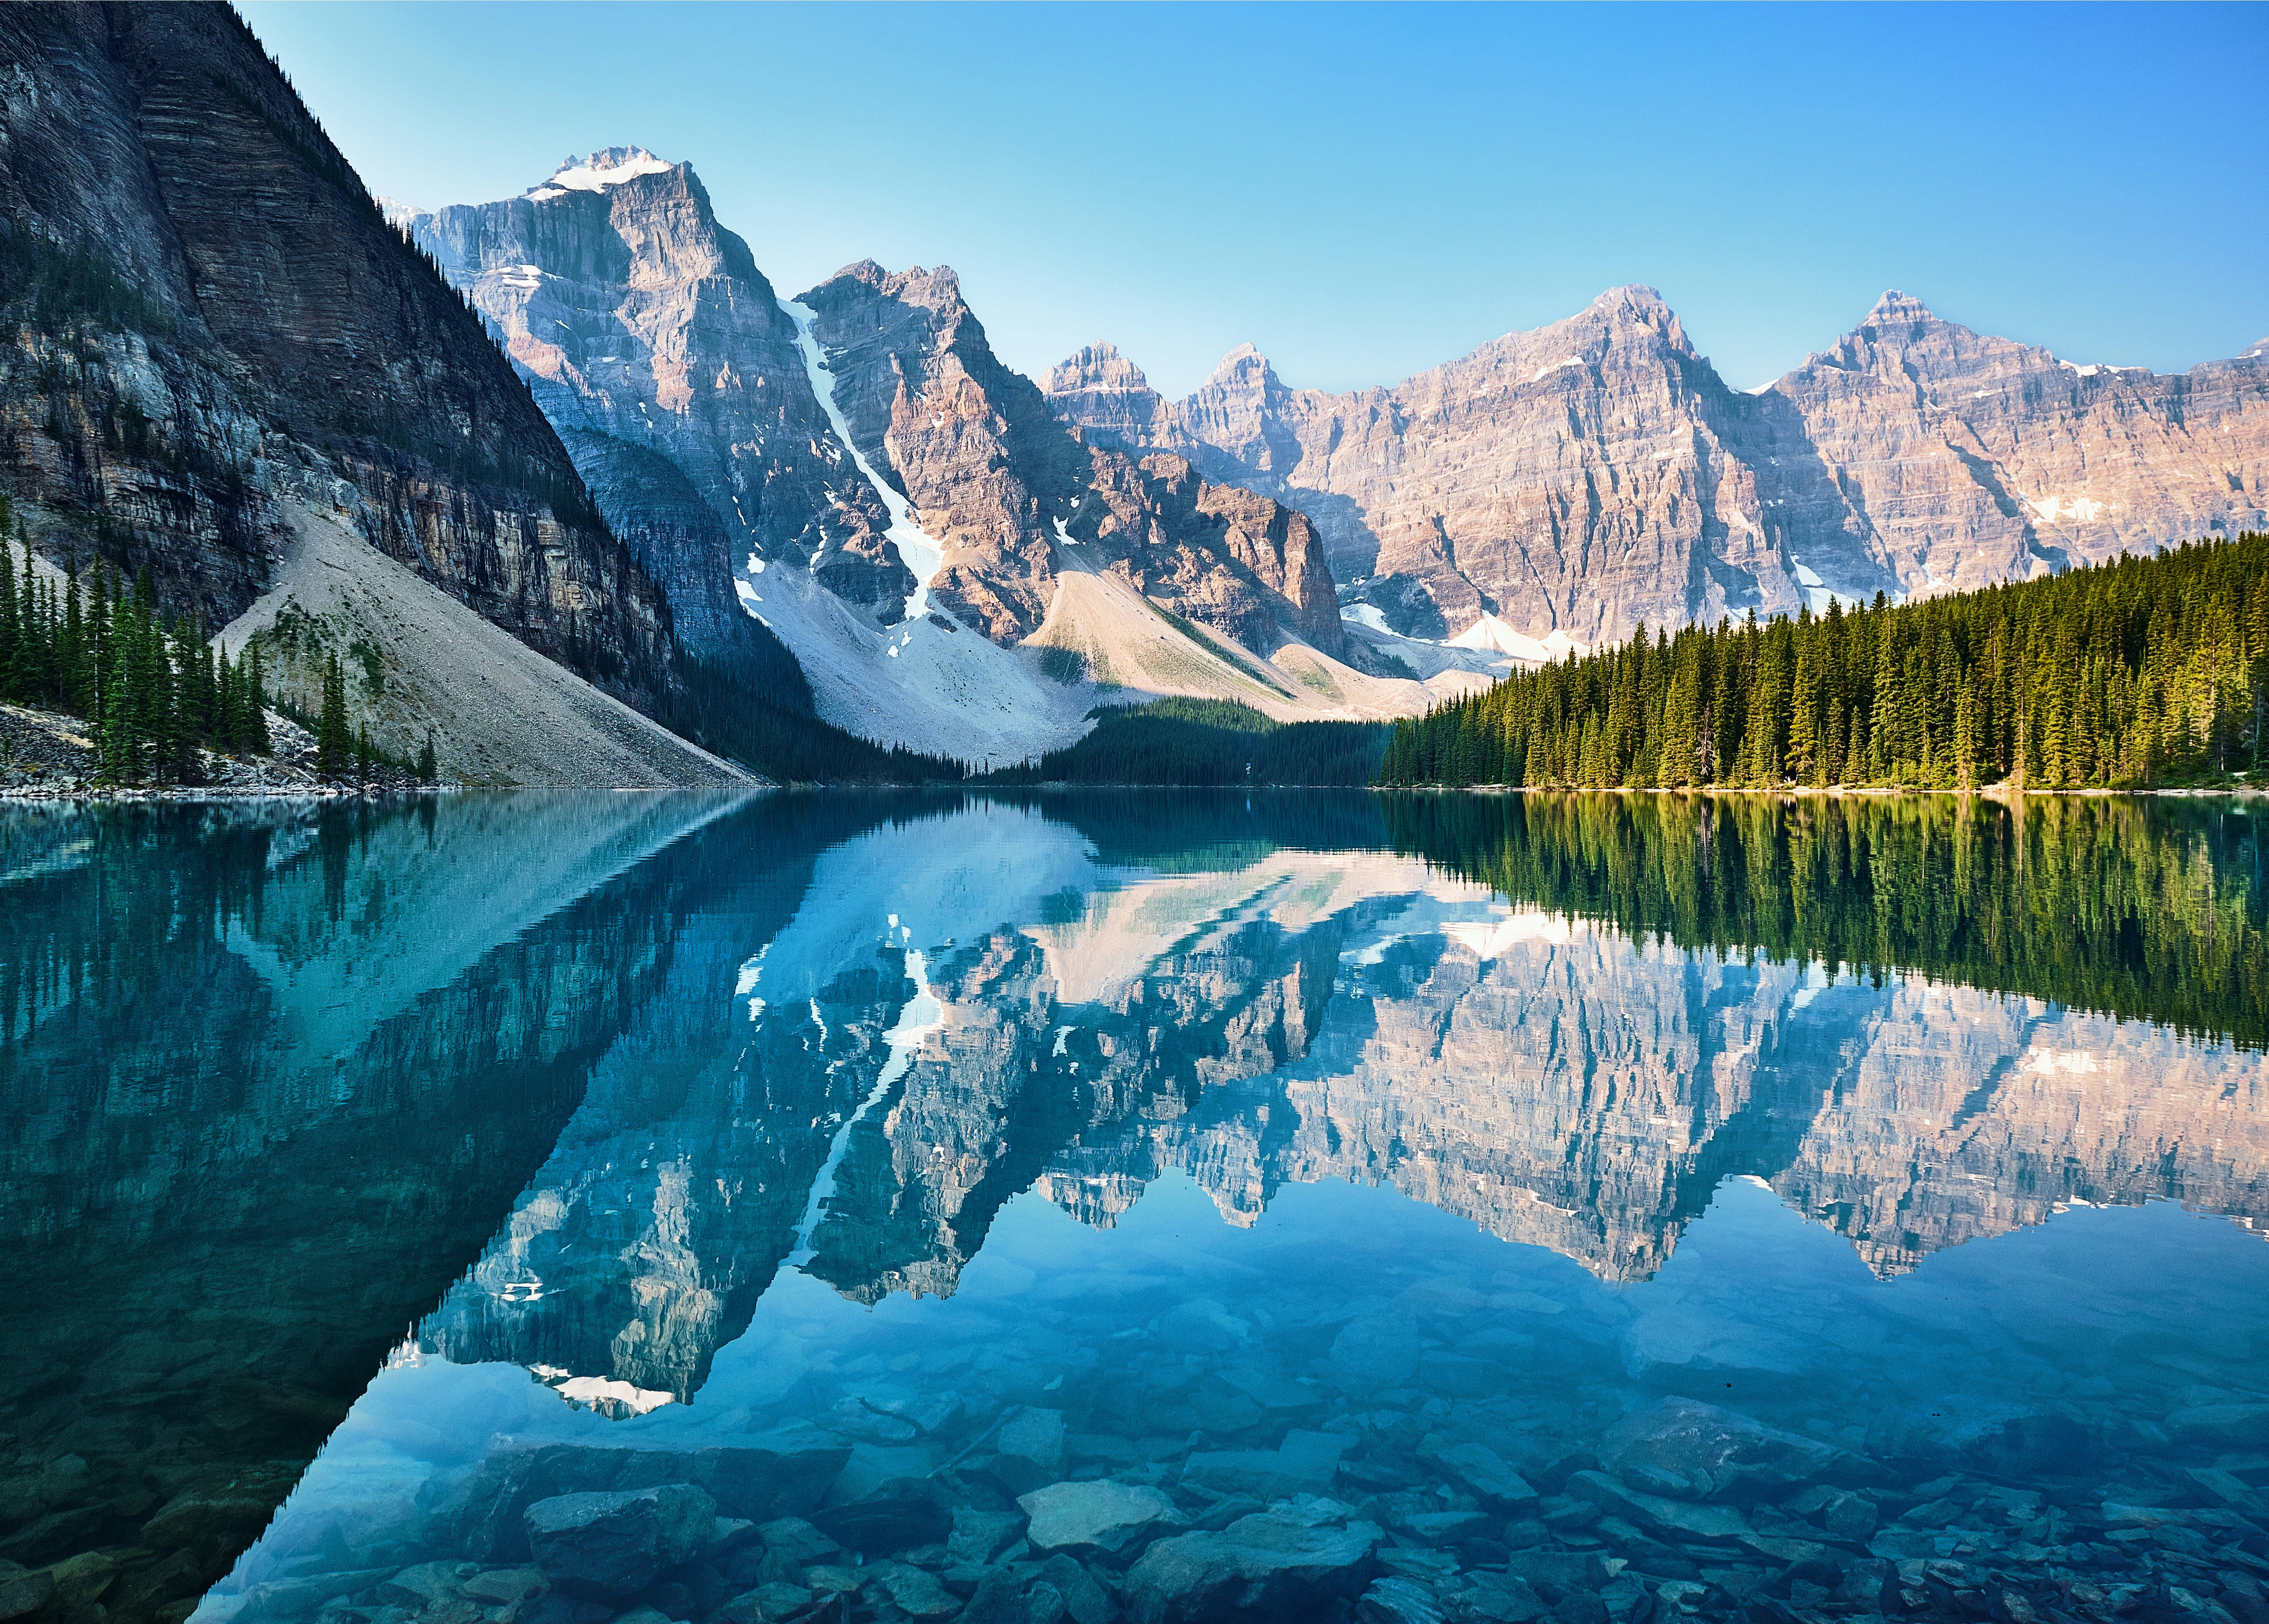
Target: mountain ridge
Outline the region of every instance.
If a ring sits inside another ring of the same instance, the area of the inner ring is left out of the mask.
[[[1288,388],[1252,345],[1238,346],[1190,396],[1167,402],[1113,345],[1088,345],[1047,374],[1057,412],[1108,443],[1179,452],[1211,479],[1242,484],[1311,513],[1357,609],[1370,604],[1393,632],[1438,640],[1493,614],[1534,636],[1558,630],[1585,642],[1617,640],[1635,626],[1824,608],[1829,597],[1924,596],[2258,524],[2269,518],[2269,345],[2177,374],[2066,363],[2046,350],[1972,332],[1899,290],[1888,291],[1856,328],[1772,383],[1748,393],[1726,387],[1656,290],[1636,284],[1609,289],[1561,322],[1503,336],[1396,384],[1338,393]]]

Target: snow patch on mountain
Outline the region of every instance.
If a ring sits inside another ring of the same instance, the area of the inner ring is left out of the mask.
[[[549,178],[524,194],[532,201],[544,202],[572,190],[599,192],[642,175],[666,173],[676,166],[639,146],[617,146],[595,151],[580,159],[570,153]]]
[[[942,566],[942,548],[920,529],[905,497],[873,469],[857,446],[834,399],[833,379],[812,327],[817,315],[808,306],[790,301],[781,306],[794,322],[813,392],[827,416],[836,440],[847,451],[858,470],[881,498],[889,514],[888,537],[897,547],[901,558],[918,579],[915,590],[908,598],[905,613],[906,623],[917,621],[928,612],[928,587]]]
[[[1494,614],[1483,613],[1467,630],[1447,640],[1447,646],[1473,649],[1491,649],[1504,653],[1523,664],[1540,665],[1573,654],[1588,653],[1586,646],[1575,640],[1563,629],[1555,628],[1541,639],[1519,631]]]
[[[1018,763],[1069,743],[1087,731],[1093,691],[1085,684],[1068,688],[1039,673],[1036,655],[1004,649],[934,611],[879,632],[805,571],[782,568],[735,580],[743,605],[785,642],[804,671],[821,719],[876,742],[1000,766]]]

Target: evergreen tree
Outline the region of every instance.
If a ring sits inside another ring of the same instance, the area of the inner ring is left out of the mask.
[[[316,771],[322,777],[335,777],[345,769],[351,747],[345,704],[344,675],[335,652],[329,656],[323,668],[321,706],[316,737],[317,743]]]

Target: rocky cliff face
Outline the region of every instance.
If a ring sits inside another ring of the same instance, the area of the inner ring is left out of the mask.
[[[738,668],[768,658],[781,673],[765,687],[803,684],[822,717],[873,738],[974,757],[1021,757],[1065,741],[1084,727],[1081,678],[1032,650],[1010,657],[1048,618],[1068,548],[1085,545],[1075,570],[1112,570],[1167,608],[1268,653],[1291,638],[1344,654],[1336,598],[1317,535],[1304,517],[1250,492],[1210,486],[1174,459],[1145,462],[1085,445],[1053,417],[1037,389],[995,358],[950,269],[891,272],[861,262],[785,306],[737,237],[720,225],[691,168],[625,146],[573,159],[521,198],[425,213],[395,205],[395,217],[489,321],[560,432],[602,508],[669,592],[684,643],[699,656]],[[783,644],[802,665],[802,677],[786,673]],[[1413,687],[1406,710],[1432,698]]]
[[[1090,346],[1053,370],[1046,388],[1058,412],[1105,443],[1176,451],[1210,478],[1248,485],[1312,515],[1341,579],[1396,631],[1438,639],[1493,614],[1536,637],[1557,629],[1585,643],[1626,635],[1633,626],[1824,606],[1828,594],[1921,595],[2269,523],[2269,369],[2258,353],[2174,377],[2064,363],[2044,351],[1973,334],[1895,292],[1838,346],[1754,395],[1729,390],[1652,290],[1624,287],[1563,322],[1496,340],[1464,358],[1393,387],[1344,395],[1288,388],[1249,346],[1237,351],[1187,400],[1164,402],[1111,345]]]
[[[0,247],[6,257],[7,357],[0,365],[0,469],[44,556],[151,572],[166,607],[226,622],[257,597],[290,538],[289,505],[344,514],[371,543],[530,646],[650,710],[664,691],[671,622],[662,597],[595,515],[558,439],[469,311],[397,234],[244,26],[225,7],[12,7],[0,21],[0,58],[11,66],[0,116]]]
[[[1063,537],[1093,546],[1105,565],[1178,612],[1268,653],[1290,633],[1334,655],[1344,653],[1334,588],[1311,525],[1272,503],[1220,492],[1176,459],[1141,462],[1066,433],[1036,387],[997,361],[950,269],[891,273],[863,261],[803,296],[839,387],[837,399],[854,438],[872,462],[893,469],[926,532],[938,538],[944,556],[932,596],[1005,645],[1038,631],[1053,599]]]
[[[706,192],[687,164],[667,164],[638,148],[615,148],[567,164],[522,197],[406,216],[405,227],[497,330],[545,412],[565,434],[602,504],[633,526],[648,509],[648,492],[607,441],[630,446],[670,463],[715,516],[716,527],[698,545],[650,554],[675,605],[684,605],[688,645],[708,658],[727,656],[762,631],[738,606],[733,585],[740,552],[810,571],[833,594],[888,624],[900,618],[915,579],[887,534],[889,517],[876,492],[846,459],[809,380],[795,327],[741,239],[718,224]]]

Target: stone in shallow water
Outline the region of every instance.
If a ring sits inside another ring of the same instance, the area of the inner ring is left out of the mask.
[[[669,1484],[639,1490],[572,1494],[536,1502],[525,1511],[528,1539],[536,1566],[554,1586],[569,1594],[595,1597],[625,1596],[651,1583],[661,1570],[691,1560],[713,1529],[716,1503],[705,1490],[688,1484]]]
[[[1356,1440],[1349,1435],[1295,1430],[1289,1432],[1276,1451],[1201,1451],[1190,1455],[1185,1464],[1181,1481],[1214,1494],[1249,1495],[1265,1501],[1330,1487],[1341,1457]]]
[[[1054,1590],[1062,1599],[1066,1611],[1075,1624],[1108,1624],[1119,1615],[1118,1605],[1092,1575],[1068,1555],[1061,1553],[1050,1558],[1041,1571],[1041,1580]]]
[[[1671,1398],[1617,1423],[1602,1436],[1600,1454],[1609,1467],[1622,1476],[1643,1474],[1652,1491],[1687,1498],[1724,1498],[1741,1485],[1766,1494],[1825,1476],[1847,1474],[1859,1465],[1838,1450],[1816,1440],[1769,1428],[1748,1417],[1692,1399]]]
[[[897,1608],[916,1618],[941,1617],[961,1611],[962,1605],[935,1577],[920,1569],[897,1562],[879,1564],[868,1588],[870,1600],[874,1591],[880,1590]]]
[[[1296,1518],[1267,1513],[1244,1517],[1223,1531],[1194,1532],[1157,1541],[1128,1570],[1122,1594],[1137,1624],[1194,1624],[1238,1613],[1266,1618],[1307,1619],[1362,1591],[1373,1569],[1372,1553],[1383,1533],[1375,1524],[1356,1523],[1341,1527],[1307,1525]]]
[[[1536,1490],[1486,1443],[1470,1442],[1428,1451],[1421,1448],[1489,1503],[1508,1512],[1535,1504],[1539,1497]]]
[[[861,1499],[822,1509],[812,1515],[817,1525],[847,1549],[874,1554],[942,1542],[950,1531],[950,1515],[942,1487],[928,1478],[902,1477],[886,1480]]]
[[[1755,1538],[1751,1525],[1740,1511],[1724,1505],[1703,1504],[1635,1492],[1606,1473],[1579,1472],[1570,1478],[1570,1493],[1585,1497],[1604,1510],[1612,1511],[1645,1531],[1675,1539],[1733,1542]]]
[[[1355,1615],[1358,1624],[1442,1624],[1445,1615],[1440,1603],[1430,1591],[1405,1578],[1387,1577],[1374,1581],[1358,1602]]]
[[[1066,1443],[1066,1430],[1062,1411],[1026,1406],[1016,1412],[1001,1428],[994,1443],[998,1453],[1028,1461],[1052,1478],[1062,1465]]]
[[[1370,1315],[1352,1320],[1336,1335],[1326,1366],[1330,1379],[1350,1395],[1373,1395],[1409,1384],[1417,1375],[1421,1354],[1421,1341],[1416,1329],[1404,1319],[1388,1315]]]
[[[1548,1606],[1525,1580],[1507,1574],[1483,1572],[1472,1575],[1467,1589],[1459,1596],[1462,1608],[1469,1617],[1488,1620],[1492,1624],[1530,1624],[1549,1611]]]
[[[947,1542],[950,1560],[956,1563],[980,1567],[990,1563],[1018,1539],[1026,1520],[1022,1514],[1009,1512],[987,1512],[966,1505],[954,1510],[951,1532]]]
[[[459,1582],[478,1573],[475,1564],[435,1560],[403,1569],[377,1587],[381,1600],[417,1608],[427,1607],[459,1596]]]
[[[1157,1488],[1126,1485],[1107,1480],[1058,1482],[1021,1496],[1017,1502],[1031,1521],[1026,1536],[1036,1549],[1051,1550],[1085,1546],[1115,1553],[1160,1523],[1181,1521],[1171,1498]]]
[[[542,1587],[543,1582],[542,1573],[532,1566],[506,1569],[494,1569],[477,1573],[459,1584],[458,1591],[468,1598],[492,1606],[514,1606]]]

